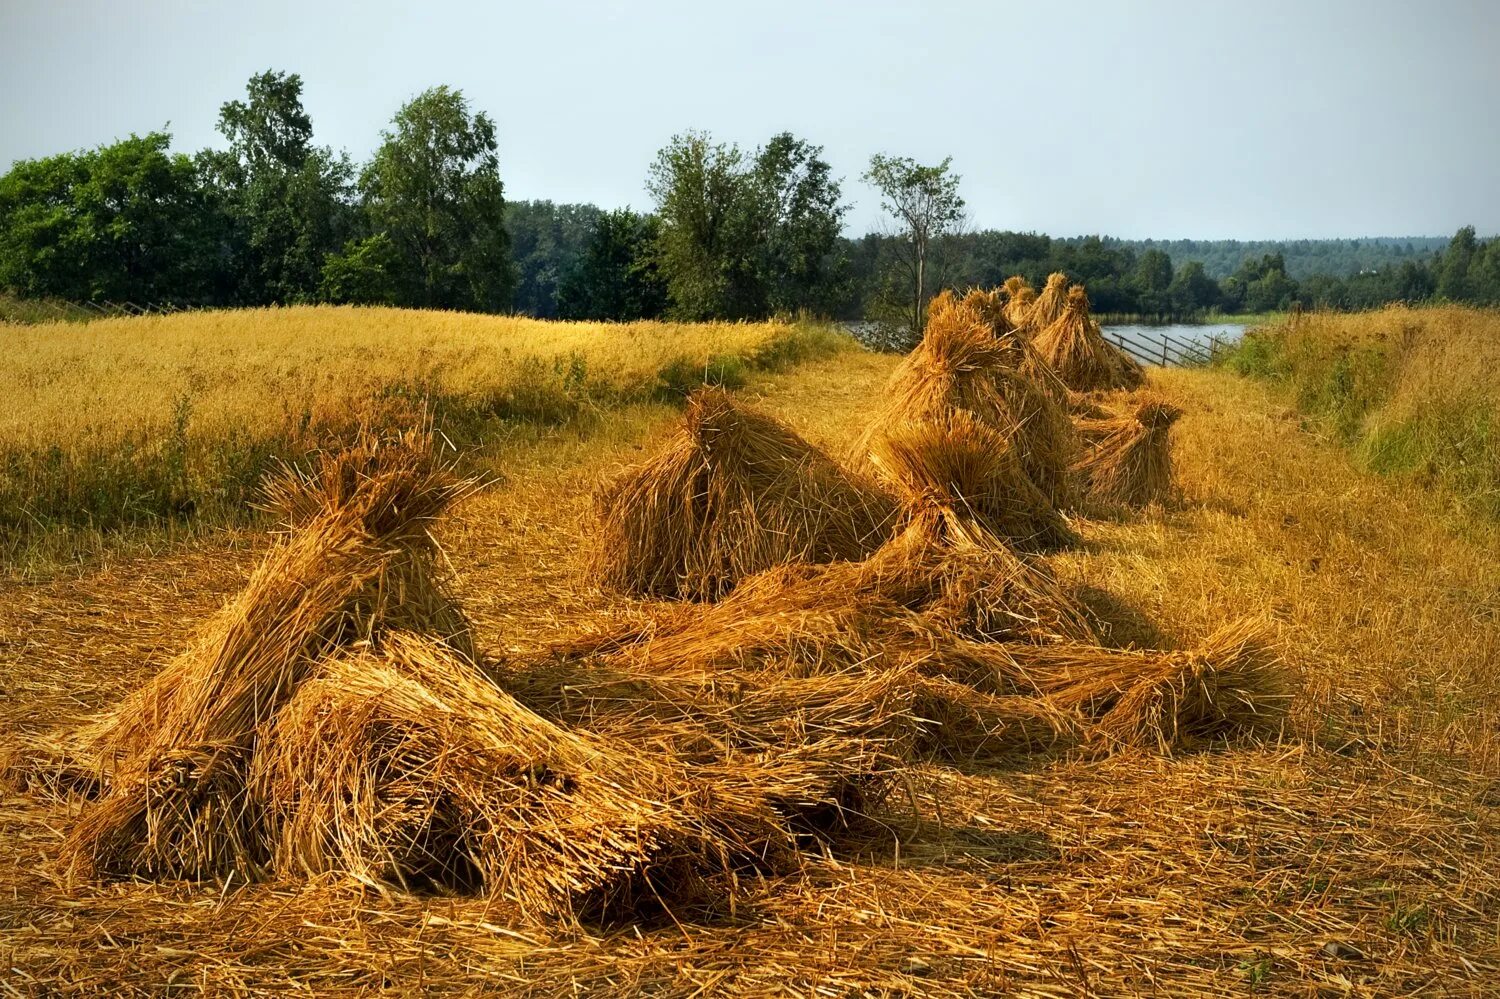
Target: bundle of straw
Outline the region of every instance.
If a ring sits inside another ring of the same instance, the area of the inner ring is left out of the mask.
[[[1169,499],[1172,487],[1172,466],[1170,428],[1183,413],[1180,409],[1160,399],[1145,399],[1129,414],[1100,419],[1078,420],[1079,434],[1085,445],[1073,468],[1084,496],[1095,502],[1139,507]]]
[[[1144,374],[1139,365],[1117,348],[1105,341],[1097,325],[1090,316],[1087,295],[1082,286],[1075,285],[1068,290],[1066,304],[1058,318],[1047,326],[1039,328],[1032,342],[1036,352],[1070,389],[1081,392],[1136,388],[1144,381]]]
[[[954,410],[946,415],[892,426],[872,442],[871,461],[910,509],[955,502],[963,512],[992,533],[1026,550],[1042,550],[1076,545],[1078,538],[1047,496],[1034,483],[1017,458],[1012,441],[965,410]]]
[[[727,796],[683,773],[675,762],[562,728],[520,704],[466,661],[420,636],[389,635],[378,653],[356,650],[324,662],[266,728],[250,776],[250,797],[263,808],[273,870],[288,873],[344,872],[366,882],[398,884],[407,889],[482,892],[516,902],[524,915],[601,920],[639,914],[643,905],[676,910],[711,903],[720,892],[710,883],[749,870],[785,870],[794,863],[791,833],[763,795]]]
[[[1014,327],[1007,317],[1005,296],[1000,289],[985,290],[973,287],[958,304],[981,317],[997,339],[1013,333]]]
[[[1132,747],[1169,752],[1206,740],[1271,729],[1284,711],[1288,697],[1281,660],[1272,643],[1268,627],[1261,621],[1246,619],[1223,626],[1192,652],[1115,651],[1071,644],[1008,647],[1016,660],[1015,669],[1028,677],[1058,707],[1077,710],[1095,721],[1091,734],[1103,750]]]
[[[471,487],[434,457],[430,433],[414,431],[389,440],[364,436],[349,450],[321,459],[312,473],[283,472],[267,486],[267,504],[299,525],[272,548],[244,588],[202,631],[196,644],[115,709],[68,737],[66,751],[76,771],[92,771],[104,794],[83,816],[67,840],[67,856],[74,867],[106,874],[199,877],[255,872],[265,863],[264,833],[244,796],[244,781],[260,728],[291,696],[321,658],[354,643],[376,643],[392,627],[421,632],[463,657],[473,658],[468,622],[442,586],[426,526],[444,507]]]
[[[1007,321],[1013,329],[1024,335],[1031,333],[1028,323],[1036,297],[1035,289],[1022,276],[1016,275],[1006,279],[1001,289],[1005,297],[1005,313]]]
[[[1066,274],[1062,272],[1052,272],[1048,277],[1041,292],[1036,295],[1022,325],[1034,336],[1049,327],[1061,317],[1066,307],[1069,289],[1069,282]]]
[[[788,562],[860,558],[879,545],[890,533],[894,507],[876,486],[849,471],[775,419],[742,406],[721,390],[705,389],[690,398],[684,425],[645,463],[625,471],[595,496],[600,535],[596,553],[596,571],[606,585],[635,594],[714,600],[720,598],[747,575]]]
[[[902,361],[888,383],[886,404],[856,442],[854,450],[857,461],[867,462],[878,438],[909,423],[946,419],[957,411],[965,411],[1007,440],[1024,473],[1054,507],[1067,508],[1074,498],[1068,469],[1076,448],[1068,415],[1046,382],[1030,378],[1020,372],[1028,349],[1011,334],[996,338],[982,315],[959,303],[934,317],[918,347]]]

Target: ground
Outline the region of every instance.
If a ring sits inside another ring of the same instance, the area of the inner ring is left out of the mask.
[[[1051,561],[1114,626],[1112,640],[1186,646],[1239,615],[1274,619],[1298,697],[1280,738],[1169,757],[1134,752],[1102,760],[1057,756],[990,768],[919,765],[891,816],[891,845],[867,855],[809,858],[803,874],[749,887],[738,909],[714,924],[567,930],[520,923],[483,899],[409,897],[346,884],[194,885],[69,883],[54,865],[70,807],[10,793],[0,806],[0,989],[17,992],[256,991],[649,995],[1383,995],[1500,993],[1500,574],[1495,558],[1500,531],[1451,508],[1440,494],[1364,474],[1263,387],[1216,371],[1155,371],[1151,380],[1188,411],[1174,433],[1182,501],[1134,517],[1080,524],[1086,546]],[[0,582],[0,738],[51,727],[111,703],[150,674],[246,576],[267,536],[243,529]],[[666,406],[644,407],[500,453],[497,485],[462,504],[441,535],[485,650],[527,648],[619,609],[624,601],[592,591],[585,569],[590,489],[671,426]],[[777,374],[756,375],[741,393],[837,451],[875,408],[893,359],[853,352]]]

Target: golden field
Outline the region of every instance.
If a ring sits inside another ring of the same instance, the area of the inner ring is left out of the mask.
[[[491,442],[517,428],[564,424],[608,408],[677,397],[702,382],[737,384],[747,371],[842,347],[843,340],[825,329],[784,324],[557,323],[507,317],[381,308],[303,306],[102,320],[95,322],[5,326],[6,356],[0,363],[7,389],[0,407],[0,548],[12,554],[49,545],[66,553],[81,542],[59,543],[58,532],[83,533],[83,547],[98,548],[97,533],[133,526],[173,527],[187,519],[220,524],[241,520],[260,474],[274,458],[293,460],[365,423],[411,422],[427,409],[457,447]]]
[[[294,885],[99,883],[68,880],[55,861],[74,806],[11,794],[0,807],[0,985],[19,994],[304,991],[317,995],[392,992],[685,996],[1489,995],[1500,980],[1500,573],[1500,529],[1428,478],[1377,475],[1302,412],[1291,371],[1267,383],[1220,371],[1151,371],[1152,386],[1187,411],[1173,434],[1181,501],[1133,515],[1077,522],[1084,546],[1045,558],[1110,628],[1113,641],[1185,648],[1234,616],[1271,617],[1297,687],[1293,710],[1279,736],[1170,757],[1135,751],[1095,760],[1063,751],[1000,765],[918,763],[887,812],[888,843],[860,853],[809,856],[800,873],[754,884],[737,910],[703,923],[564,928],[521,922],[496,900],[413,895],[330,880]],[[0,581],[0,724],[8,741],[109,705],[143,682],[241,582],[269,541],[262,530],[209,533],[153,557],[109,548],[87,563]],[[504,480],[463,502],[438,531],[481,646],[505,654],[631,613],[639,603],[592,588],[585,553],[592,487],[672,429],[675,410],[655,403],[570,423],[493,453]],[[895,358],[847,350],[780,370],[747,367],[741,395],[840,454],[877,410]],[[279,368],[267,349],[234,365],[259,372],[246,394],[217,381],[226,400],[274,399],[277,378],[318,380],[297,364]],[[453,331],[449,385],[481,391],[484,347]],[[725,348],[717,337],[756,336],[753,326],[701,331],[701,356],[757,348],[759,340]],[[391,374],[429,348],[374,354]],[[193,338],[179,349],[211,367],[214,352]],[[131,394],[110,389],[113,411],[129,420]],[[661,352],[627,376],[644,378],[664,364]],[[365,364],[331,350],[326,364]],[[129,391],[152,399],[146,374]],[[172,414],[152,401],[152,420]]]
[[[1397,306],[1362,314],[1314,313],[1286,319],[1256,333],[1231,361],[1231,368],[1283,385],[1295,403],[1333,437],[1354,447],[1363,464],[1371,469],[1445,487],[1482,514],[1500,517],[1500,378],[1500,311],[1452,306],[1416,309]]]

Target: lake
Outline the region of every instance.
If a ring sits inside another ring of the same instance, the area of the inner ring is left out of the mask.
[[[1138,360],[1147,363],[1161,363],[1161,346],[1164,336],[1168,342],[1170,355],[1175,359],[1182,359],[1184,355],[1194,353],[1189,345],[1200,345],[1207,354],[1214,346],[1239,341],[1247,328],[1246,324],[1236,323],[1211,322],[1196,324],[1167,324],[1157,325],[1135,324],[1102,325],[1102,331],[1108,341],[1122,347]]]
[[[1248,326],[1240,323],[1208,323],[1151,325],[1139,324],[1106,325],[1101,328],[1110,335],[1121,335],[1148,342],[1159,341],[1163,335],[1174,340],[1186,340],[1208,344],[1215,338],[1219,343],[1238,341]]]
[[[1119,343],[1122,338],[1138,345],[1132,352],[1145,361],[1159,361],[1159,354],[1153,354],[1148,347],[1160,344],[1163,335],[1176,342],[1186,341],[1207,347],[1216,340],[1221,344],[1239,340],[1248,326],[1240,323],[1209,322],[1196,324],[1172,324],[1156,325],[1134,324],[1106,325],[1101,328],[1111,342]],[[855,321],[842,323],[855,337],[868,346],[887,349],[891,346],[882,335],[882,328],[878,323]]]

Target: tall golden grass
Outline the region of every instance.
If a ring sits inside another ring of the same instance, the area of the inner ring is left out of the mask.
[[[347,436],[357,424],[404,426],[428,409],[450,440],[479,439],[498,422],[561,424],[605,406],[679,397],[702,383],[737,385],[748,371],[838,349],[845,340],[828,328],[785,324],[557,323],[510,317],[381,308],[310,306],[111,319],[85,325],[60,323],[8,328],[0,414],[0,533],[8,544],[60,525],[100,528],[241,515],[271,457],[292,459]]]
[[[1413,309],[1399,306],[1355,314],[1316,313],[1299,315],[1251,333],[1225,363],[1233,370],[1285,384],[1301,410],[1313,418],[1314,425],[1352,446],[1370,469],[1412,478],[1424,485],[1443,485],[1491,516],[1500,516],[1500,377],[1500,310],[1451,307]]]

